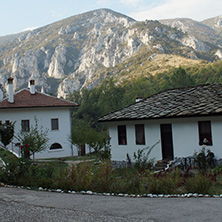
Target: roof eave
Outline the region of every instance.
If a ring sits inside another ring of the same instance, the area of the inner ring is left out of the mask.
[[[98,122],[114,122],[127,121],[131,121],[148,120],[153,120],[168,119],[172,119],[187,118],[204,117],[218,116],[222,116],[222,111],[221,113],[217,113],[205,114],[201,115],[199,114],[193,115],[189,115],[173,116],[166,116],[151,118],[153,117],[145,118],[123,118],[115,119],[105,120],[99,119]]]
[[[26,106],[22,106],[18,107],[20,106],[14,107],[0,107],[0,110],[4,110],[9,109],[7,110],[14,109],[30,109],[45,108],[65,108],[74,109],[78,107],[78,105],[73,105],[68,106],[28,106],[30,107]]]

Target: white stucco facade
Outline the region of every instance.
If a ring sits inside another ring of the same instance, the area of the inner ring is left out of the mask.
[[[222,116],[211,116],[207,117],[196,117],[186,118],[166,119],[144,120],[118,121],[108,123],[109,131],[111,139],[111,148],[112,160],[117,160],[121,161],[127,159],[127,153],[133,161],[133,154],[139,149],[150,147],[159,141],[152,151],[149,157],[151,158],[155,158],[156,161],[162,159],[162,150],[161,137],[160,124],[171,124],[172,128],[172,133],[173,151],[174,157],[185,157],[192,156],[196,150],[197,152],[202,148],[199,144],[199,140],[198,121],[211,121],[212,145],[206,147],[215,153],[216,158],[222,158]],[[135,136],[135,124],[144,124],[145,134],[145,145],[136,145]],[[118,145],[118,131],[117,129],[118,125],[126,125],[127,145]]]
[[[35,117],[38,121],[38,126],[48,130],[49,141],[47,145],[47,149],[41,152],[35,154],[35,158],[43,158],[64,157],[69,156],[78,155],[76,147],[71,144],[69,138],[71,131],[71,112],[70,108],[65,107],[57,108],[59,107],[47,108],[36,108],[14,109],[6,109],[0,110],[0,120],[3,124],[7,120],[14,122],[15,120],[15,137],[12,144],[9,145],[8,148],[18,152],[19,150],[13,144],[18,143],[18,139],[15,138],[21,130],[21,120],[29,120],[30,126],[35,124]],[[51,119],[58,119],[58,123],[59,127],[58,130],[51,130]],[[61,149],[50,150],[50,146],[55,143],[59,143],[62,147]]]

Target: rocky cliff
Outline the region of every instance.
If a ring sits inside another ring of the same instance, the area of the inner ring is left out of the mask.
[[[44,88],[45,92],[57,94],[60,97],[66,97],[68,93],[85,88],[93,88],[106,77],[104,70],[108,69],[124,62],[145,50],[148,60],[156,53],[161,54],[174,54],[193,59],[197,59],[201,58],[201,54],[206,52],[211,55],[210,59],[218,57],[221,58],[221,39],[218,33],[211,32],[209,39],[202,39],[197,35],[191,33],[182,22],[178,20],[173,23],[166,22],[150,21],[138,22],[126,16],[107,9],[101,9],[79,15],[74,16],[41,28],[14,36],[6,41],[6,38],[0,37],[0,83],[5,84],[8,77],[13,75],[15,89],[26,87],[29,79],[35,79],[37,88]],[[116,73],[109,72],[109,75],[115,75]],[[207,25],[203,24],[204,28],[208,29]]]

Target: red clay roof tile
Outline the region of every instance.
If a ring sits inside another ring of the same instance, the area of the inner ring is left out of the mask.
[[[79,106],[75,103],[67,100],[57,98],[43,93],[37,92],[34,93],[36,94],[31,94],[29,90],[28,89],[24,89],[14,94],[14,103],[9,103],[7,98],[0,102],[0,109],[20,108],[29,108],[48,107],[74,107]]]

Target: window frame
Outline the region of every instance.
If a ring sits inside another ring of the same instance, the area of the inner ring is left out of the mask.
[[[61,144],[59,143],[55,143],[51,144],[51,145],[49,149],[50,151],[55,150],[62,150],[63,148]]]
[[[135,124],[135,141],[136,145],[143,145],[147,144],[145,142],[145,128],[144,124]],[[141,142],[139,138],[139,137],[141,136],[142,137]]]
[[[28,119],[24,120],[21,120],[21,131],[24,132],[29,132],[30,130],[30,120],[26,120]]]
[[[57,118],[52,118],[51,121],[51,130],[54,131],[59,130],[59,119]],[[54,124],[56,120],[56,128]]]
[[[212,146],[213,144],[212,140],[212,136],[211,121],[198,121],[198,125],[199,139],[199,145],[205,145]],[[207,142],[204,142],[204,139],[207,139]]]
[[[127,132],[126,125],[119,125],[117,126],[118,140],[118,145],[127,145]]]

